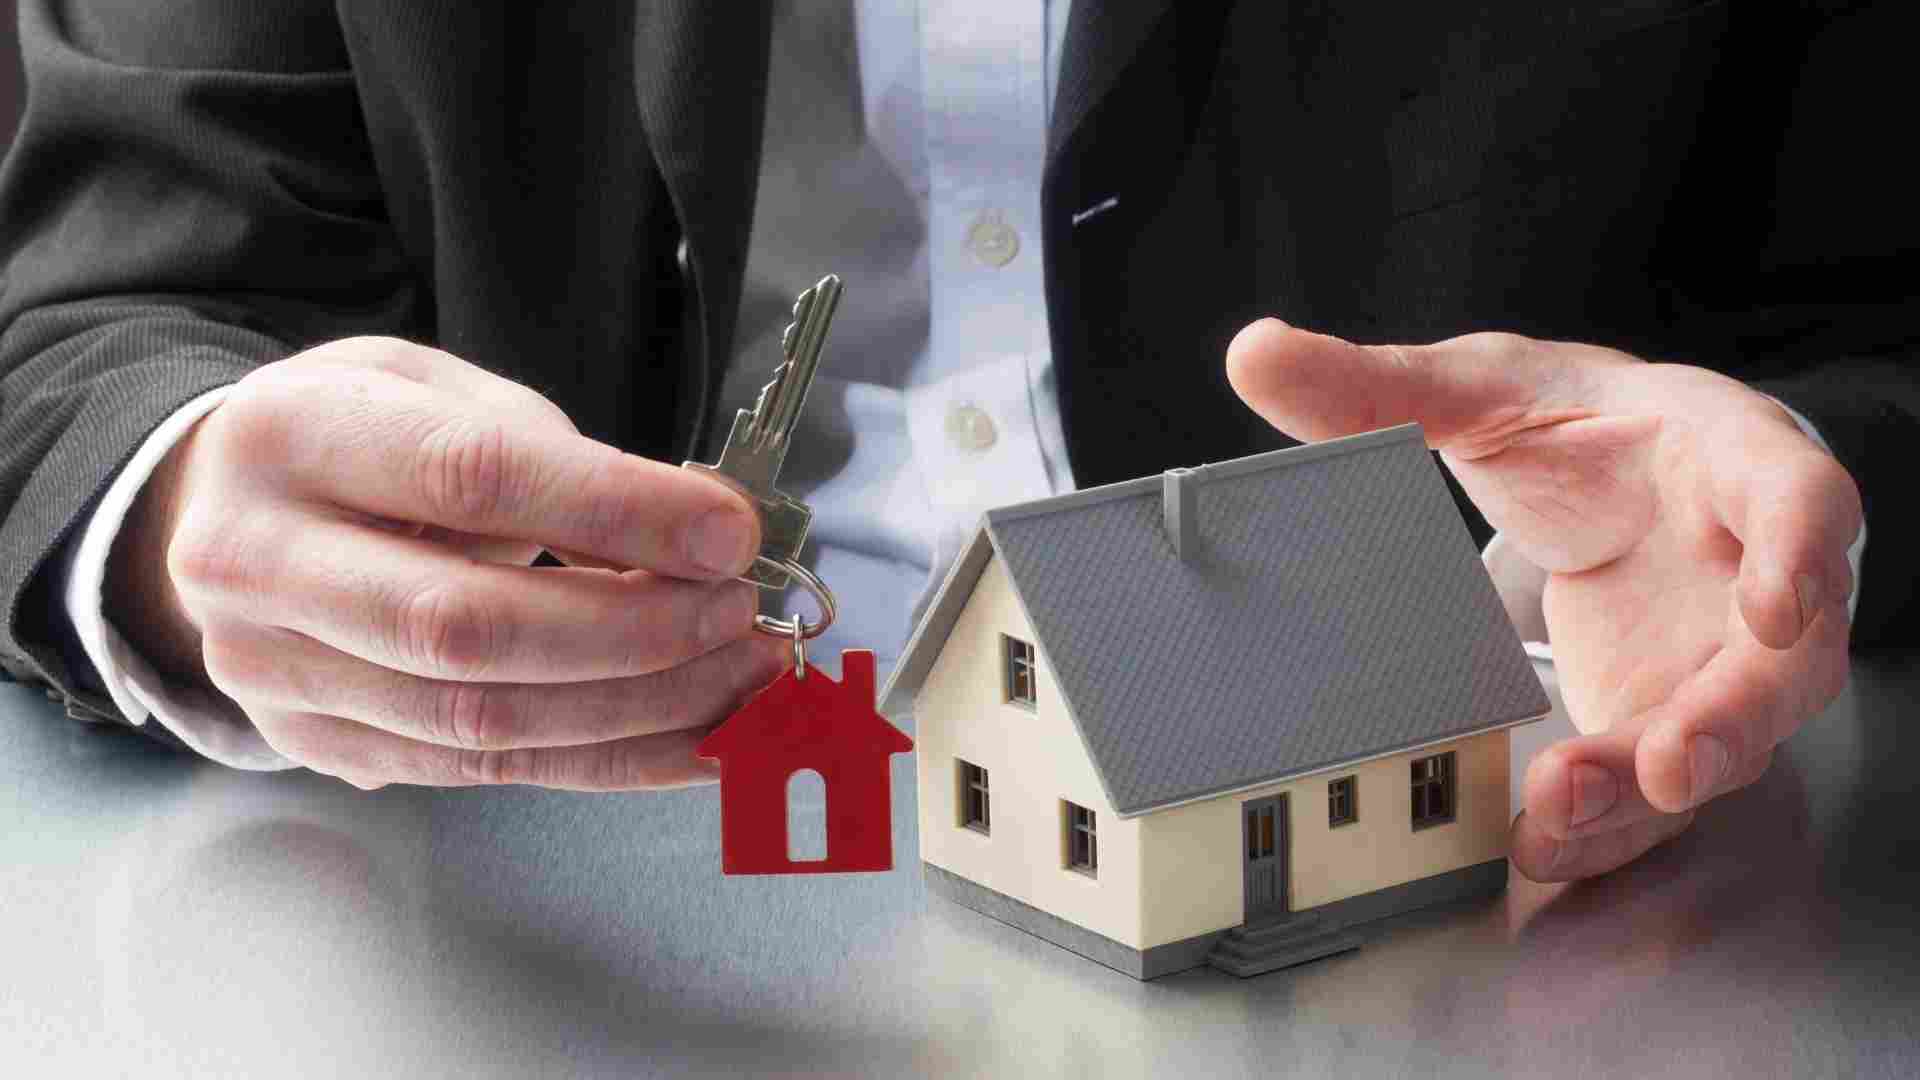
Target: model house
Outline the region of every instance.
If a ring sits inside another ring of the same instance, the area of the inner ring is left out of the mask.
[[[702,740],[695,752],[721,762],[722,872],[729,874],[779,874],[884,871],[892,868],[889,756],[913,750],[913,742],[874,711],[875,663],[871,650],[845,650],[842,655],[842,677],[837,682],[815,666],[800,678],[790,670]],[[825,797],[826,850],[822,859],[793,859],[789,842],[789,787],[799,774],[810,771],[821,779]]]
[[[1417,426],[1410,425],[999,509],[988,513],[914,634],[881,699],[882,713],[916,718],[920,844],[928,885],[939,893],[1141,979],[1209,963],[1246,975],[1354,947],[1354,925],[1436,903],[1500,891],[1506,883],[1510,727],[1544,717],[1551,708]]]

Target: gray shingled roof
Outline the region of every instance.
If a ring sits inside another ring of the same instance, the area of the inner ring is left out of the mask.
[[[1160,476],[990,511],[916,631],[882,695],[882,712],[899,716],[910,707],[991,553],[1002,557],[1050,672],[1115,808],[1125,816],[1542,716],[1551,708],[1415,424],[1206,467],[1198,497],[1200,554],[1182,562],[1164,527]]]

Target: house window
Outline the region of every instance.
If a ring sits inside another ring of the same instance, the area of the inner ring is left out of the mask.
[[[1455,819],[1455,753],[1448,753],[1414,760],[1411,764],[1412,828],[1418,829],[1450,822]]]
[[[1032,707],[1036,704],[1034,650],[1032,644],[1007,636],[1003,636],[1004,652],[1004,687],[1005,699],[1009,702]]]
[[[988,770],[960,759],[959,764],[959,789],[961,800],[960,825],[984,833],[990,833],[990,803]]]
[[[1356,776],[1347,776],[1330,781],[1328,785],[1329,813],[1329,827],[1336,827],[1354,823],[1357,819],[1357,789]]]
[[[1095,812],[1067,801],[1065,806],[1067,868],[1091,876],[1097,876],[1098,856]]]

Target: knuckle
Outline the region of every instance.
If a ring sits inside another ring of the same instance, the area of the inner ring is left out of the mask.
[[[505,427],[500,425],[457,418],[434,425],[422,439],[417,461],[418,489],[427,505],[458,521],[484,521],[509,510],[524,491],[523,471]]]
[[[687,660],[702,654],[699,612],[689,612],[684,615],[664,609],[642,609],[634,612],[624,628],[618,670],[622,675],[644,675],[655,678],[678,679],[679,683],[670,683],[680,694],[691,688],[683,675],[670,675]]]
[[[691,665],[681,664],[663,670],[648,677],[655,689],[647,708],[646,730],[655,732],[681,730],[699,725],[702,715],[710,711],[716,712],[725,701],[701,699],[703,692],[708,699],[715,698],[714,688],[696,677]],[[708,705],[717,706],[709,711]]]
[[[496,684],[460,682],[449,682],[439,691],[437,707],[431,712],[434,739],[456,747],[475,750],[503,749],[512,742],[508,711],[504,704],[504,688]]]
[[[183,520],[166,546],[166,571],[183,598],[196,592],[231,596],[253,592],[264,582],[271,580],[277,546],[266,534],[272,531],[231,512],[196,511]]]
[[[1806,507],[1832,519],[1836,532],[1850,539],[1856,534],[1864,518],[1862,498],[1852,474],[1832,456],[1809,444],[1804,452],[1793,454],[1776,474],[1775,485],[1769,493],[1782,509]]]
[[[215,689],[237,702],[244,702],[257,696],[256,690],[263,666],[256,662],[255,652],[239,637],[211,625],[203,631],[201,643],[203,667],[209,681]]]
[[[321,771],[327,757],[326,747],[314,737],[310,726],[299,723],[296,717],[268,710],[249,711],[250,718],[268,746],[283,757],[299,766]]]
[[[1810,448],[1808,452],[1795,454],[1785,474],[1788,490],[1799,494],[1835,492],[1852,487],[1851,476],[1833,458]]]
[[[289,359],[286,363],[305,363],[319,366],[346,363],[358,366],[389,370],[389,365],[397,361],[403,362],[422,348],[402,339],[386,335],[364,334],[335,339],[312,348]]]
[[[350,340],[354,354],[381,370],[410,379],[419,379],[422,373],[437,366],[460,362],[453,355],[437,348],[390,336],[368,335]]]
[[[647,786],[652,772],[652,764],[643,739],[628,739],[607,743],[593,758],[586,780],[589,787],[601,790],[629,790]]]
[[[495,783],[497,754],[482,751],[462,749],[453,754],[450,760],[451,770],[457,780],[465,784],[482,785]]]
[[[419,590],[399,606],[397,625],[392,632],[394,653],[421,672],[444,675],[458,681],[473,681],[484,675],[494,664],[503,646],[503,623],[489,611],[488,605],[473,593],[442,584],[433,584]]]
[[[580,524],[583,542],[594,552],[617,551],[628,545],[632,537],[647,529],[646,489],[602,475],[596,471],[582,500]]]
[[[464,749],[456,752],[453,760],[456,775],[463,782],[475,785],[496,786],[526,782],[532,762],[531,754],[522,750],[488,750]]]
[[[1474,351],[1495,359],[1516,360],[1530,359],[1539,353],[1540,343],[1531,338],[1516,333],[1497,331],[1481,331],[1462,336],[1459,341]]]
[[[459,362],[457,358],[436,348],[390,335],[367,334],[336,339],[314,347],[281,363],[288,366],[337,375],[341,369],[352,369],[362,372],[375,372],[417,383],[428,382],[434,369],[449,362]]]
[[[286,737],[283,726],[271,712],[264,710],[251,709],[243,705],[241,710],[246,714],[263,741],[276,753],[298,764],[302,763],[296,753],[292,741]]]
[[[436,372],[451,368],[470,366],[456,355],[438,348],[394,337],[371,336],[352,340],[355,344],[355,361],[382,372],[416,383],[431,383]]]
[[[283,372],[290,360],[260,368],[239,381],[202,427],[205,437],[218,446],[252,460],[285,449],[292,434],[293,425]]]
[[[1380,347],[1381,354],[1396,368],[1404,372],[1413,372],[1421,367],[1420,355],[1402,344],[1385,344]]]
[[[168,573],[178,589],[220,588],[247,577],[246,568],[231,543],[231,534],[221,529],[204,526],[195,521],[186,521],[175,533],[168,546],[166,556]]]
[[[1815,482],[1822,489],[1833,493],[1837,501],[1845,534],[1851,539],[1864,522],[1863,499],[1858,485],[1850,471],[1833,457],[1824,453],[1817,455],[1813,469]]]

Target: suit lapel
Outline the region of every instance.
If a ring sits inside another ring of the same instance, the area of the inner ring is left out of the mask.
[[[701,343],[692,351],[689,389],[696,433],[710,407],[713,371],[728,361],[749,236],[762,140],[770,29],[770,7],[767,0],[728,0],[723,18],[704,0],[639,0],[635,21],[635,88],[640,118],[651,151],[680,222],[688,270],[694,279]]]
[[[1062,53],[1060,75],[1050,124],[1049,157],[1056,156],[1079,126],[1114,86],[1159,22],[1174,8],[1173,0],[1074,0]]]

